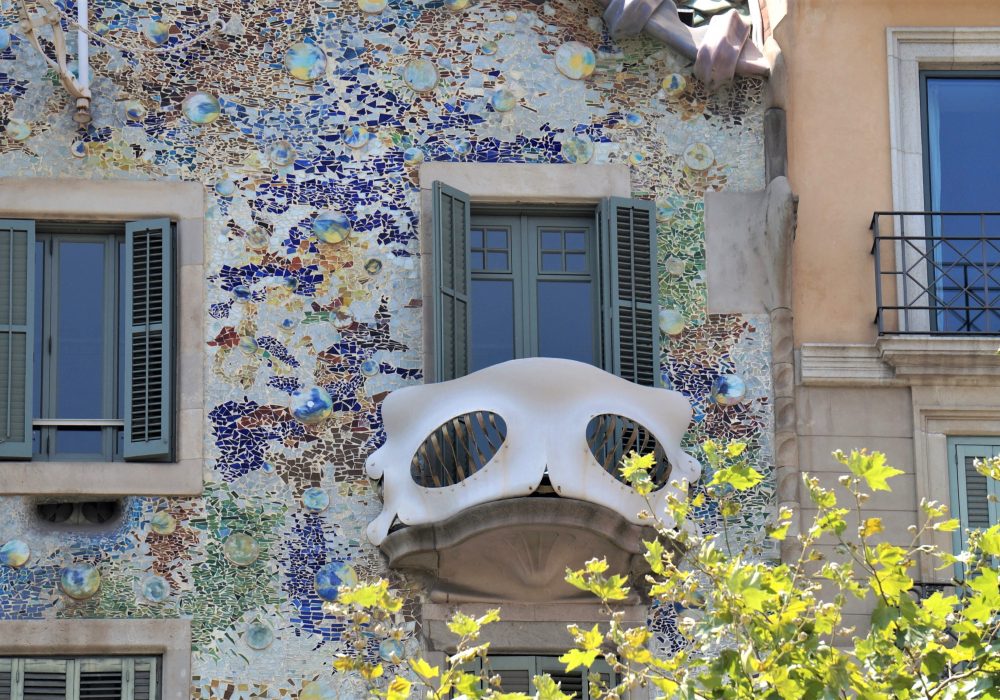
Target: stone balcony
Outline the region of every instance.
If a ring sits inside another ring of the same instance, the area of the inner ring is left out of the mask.
[[[671,525],[664,508],[669,495],[686,496],[686,487],[700,477],[701,465],[680,447],[691,418],[691,406],[681,394],[664,389],[639,386],[584,363],[550,358],[531,358],[502,363],[455,380],[406,388],[392,393],[382,406],[387,442],[367,460],[367,474],[382,485],[383,511],[367,528],[368,538],[382,549],[393,568],[417,570],[432,577],[431,599],[440,602],[509,600],[554,602],[575,600],[580,593],[562,581],[566,567],[579,567],[587,558],[605,556],[616,571],[638,574],[643,568],[641,539],[651,537],[638,513],[650,509]],[[618,475],[620,458],[632,451],[657,455],[653,476],[657,488],[646,500]]]

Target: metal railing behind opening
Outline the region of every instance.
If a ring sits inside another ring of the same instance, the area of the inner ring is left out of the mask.
[[[1000,333],[1000,212],[874,212],[871,224],[876,284],[876,321],[879,334],[987,335]]]

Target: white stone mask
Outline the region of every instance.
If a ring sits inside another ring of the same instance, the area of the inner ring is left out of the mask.
[[[379,546],[397,517],[406,526],[439,522],[470,507],[491,501],[530,495],[538,489],[546,472],[557,496],[591,502],[615,511],[628,521],[643,525],[637,514],[650,508],[670,527],[674,524],[664,509],[669,494],[685,498],[687,486],[700,478],[701,464],[681,449],[681,440],[693,416],[688,400],[678,392],[637,385],[590,365],[567,359],[531,358],[501,363],[452,381],[409,387],[392,392],[381,407],[387,441],[367,459],[366,472],[371,479],[383,478],[383,511],[367,528],[368,539]],[[411,460],[427,438],[445,423],[458,416],[487,411],[499,415],[506,424],[506,439],[486,465],[457,484],[431,488],[416,483],[411,475]],[[672,466],[668,484],[644,498],[603,469],[594,457],[586,439],[587,426],[594,417],[606,414],[623,416],[648,428]]]

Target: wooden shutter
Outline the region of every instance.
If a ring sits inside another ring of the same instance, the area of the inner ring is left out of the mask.
[[[169,219],[131,222],[126,225],[126,329],[127,334],[125,366],[125,420],[124,457],[128,460],[167,460],[171,458],[173,418],[172,386],[173,362],[173,235]]]
[[[14,677],[14,660],[9,658],[6,659],[0,658],[0,700],[12,700]]]
[[[433,274],[435,294],[434,308],[435,324],[435,381],[441,381],[463,376],[469,372],[470,342],[469,296],[471,285],[469,228],[470,224],[470,201],[468,195],[438,182],[433,183]]]
[[[603,202],[599,216],[601,229],[602,313],[603,338],[602,342],[605,369],[631,381],[648,386],[659,386],[658,282],[655,209],[652,202],[634,199],[611,198]]]
[[[952,493],[954,497],[953,515],[959,518],[962,527],[956,534],[956,549],[966,549],[966,530],[988,528],[1000,521],[1000,506],[995,500],[1000,494],[997,482],[976,471],[975,462],[981,459],[987,459],[1000,453],[1000,445],[995,445],[984,439],[979,443],[974,442],[974,438],[954,439],[951,447]]]
[[[501,691],[505,693],[512,693],[519,692],[527,694],[533,694],[535,690],[532,680],[536,673],[535,664],[535,658],[530,656],[496,656],[489,659],[489,669],[490,675],[498,675],[501,679]]]
[[[33,364],[31,358],[34,340],[35,228],[33,220],[0,220],[0,458],[30,459],[32,454],[32,398]]]
[[[26,700],[75,700],[77,692],[75,666],[77,661],[70,659],[39,659],[27,658],[22,661],[22,678],[21,699]],[[15,694],[14,699],[19,700]]]

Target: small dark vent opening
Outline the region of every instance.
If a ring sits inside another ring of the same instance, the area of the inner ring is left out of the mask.
[[[122,513],[122,505],[120,501],[59,502],[48,502],[36,504],[36,515],[44,522],[56,525],[79,526],[96,526],[109,524],[119,519]]]
[[[602,468],[622,483],[628,483],[621,474],[620,470],[622,459],[633,452],[642,455],[653,453],[655,457],[655,463],[650,475],[657,490],[669,482],[671,467],[662,446],[658,443],[650,430],[634,420],[614,414],[603,414],[593,418],[587,426],[586,437],[592,454]]]
[[[503,418],[496,414],[486,411],[477,411],[455,417],[435,429],[424,441],[411,460],[411,476],[418,485],[429,488],[438,488],[459,483],[486,466],[495,455],[506,438],[507,428]]]

